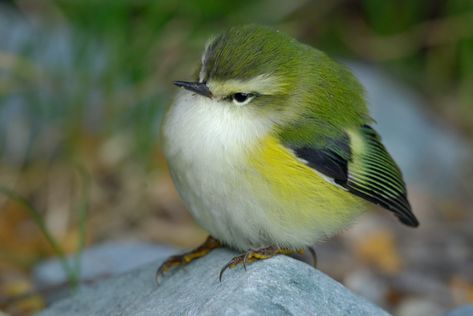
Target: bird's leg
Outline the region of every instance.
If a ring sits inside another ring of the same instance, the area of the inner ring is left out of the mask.
[[[226,269],[235,267],[240,264],[242,264],[246,271],[246,266],[248,263],[252,263],[256,261],[268,259],[277,255],[288,255],[297,253],[302,254],[304,253],[304,249],[298,249],[284,248],[273,246],[268,247],[255,249],[251,249],[245,253],[235,257],[231,260],[221,269],[219,277],[220,282],[222,280],[222,276]]]
[[[211,236],[209,236],[204,243],[195,249],[180,255],[175,255],[170,257],[157,269],[156,274],[156,281],[158,285],[159,285],[163,275],[168,271],[178,266],[182,265],[186,265],[197,259],[207,255],[210,251],[223,246],[219,241]]]

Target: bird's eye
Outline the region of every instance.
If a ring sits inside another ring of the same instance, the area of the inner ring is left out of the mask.
[[[255,96],[255,94],[251,93],[244,93],[238,92],[240,93],[234,93],[234,94],[230,96],[233,103],[240,106],[248,104]]]

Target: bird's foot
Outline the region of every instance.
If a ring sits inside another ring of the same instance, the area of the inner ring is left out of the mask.
[[[241,264],[242,264],[246,272],[246,264],[252,263],[256,261],[268,259],[277,255],[289,255],[298,253],[299,254],[303,254],[305,249],[294,249],[271,246],[269,247],[255,249],[251,249],[245,253],[235,257],[226,264],[221,270],[219,276],[219,280],[221,281],[224,272],[229,268],[233,268]],[[314,255],[316,253],[311,251]]]
[[[203,244],[197,248],[193,250],[180,255],[175,255],[170,257],[157,269],[156,274],[156,281],[159,286],[161,281],[164,274],[174,268],[182,265],[186,265],[197,259],[202,257],[208,254],[212,250],[222,247],[222,244],[217,240],[210,235]]]

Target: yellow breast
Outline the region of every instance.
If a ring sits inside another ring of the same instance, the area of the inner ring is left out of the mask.
[[[259,146],[248,156],[249,162],[256,171],[249,180],[253,187],[255,193],[265,200],[269,212],[275,221],[279,221],[289,229],[307,229],[317,231],[326,236],[333,234],[346,225],[357,215],[362,211],[360,199],[325,179],[322,175],[298,159],[294,153],[281,144],[275,137],[269,136],[262,140]]]

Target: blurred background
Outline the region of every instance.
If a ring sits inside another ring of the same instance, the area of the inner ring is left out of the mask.
[[[472,183],[473,95],[473,0],[378,1],[374,0],[327,1],[283,0],[199,1],[65,0],[2,0],[0,4],[0,314],[28,315],[38,311],[81,282],[90,283],[106,276],[104,272],[91,272],[77,263],[94,253],[82,250],[91,248],[128,267],[151,258],[155,245],[164,244],[179,248],[191,248],[202,242],[206,235],[192,220],[175,191],[160,149],[160,122],[176,88],[172,86],[172,80],[187,80],[194,71],[207,38],[233,25],[255,22],[272,26],[322,50],[351,67],[366,87],[371,110],[383,139],[405,174],[410,200],[422,226],[415,230],[404,227],[387,211],[370,212],[343,234],[317,246],[320,269],[356,292],[397,315],[440,315],[452,308],[473,301],[473,187]]]

